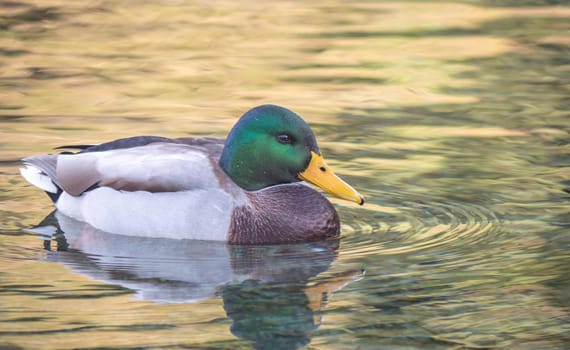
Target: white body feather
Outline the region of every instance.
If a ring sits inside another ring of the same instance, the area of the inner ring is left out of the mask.
[[[227,193],[218,189],[154,193],[143,191],[130,192],[126,191],[119,191],[106,187],[100,187],[76,197],[64,192],[55,205],[62,213],[77,220],[89,223],[93,227],[109,232],[143,237],[182,238],[209,240],[226,240],[230,223],[231,213],[235,204],[233,198]]]
[[[236,206],[248,204],[247,197],[240,191],[236,191],[232,183],[229,188],[224,188],[218,179],[208,156],[202,151],[191,146],[180,144],[154,143],[145,146],[123,149],[68,155],[58,155],[57,160],[57,182],[64,190],[56,203],[57,209],[62,213],[77,220],[85,222],[98,229],[108,232],[135,236],[226,241],[232,212]],[[57,189],[48,176],[29,163],[26,168],[21,169],[22,175],[32,184],[46,191],[56,193]],[[135,183],[139,186],[175,188],[178,190],[152,192],[141,190],[135,191],[119,190],[104,186],[104,183]],[[103,186],[83,192],[88,188],[99,183]],[[75,190],[82,194],[78,196],[72,195]]]

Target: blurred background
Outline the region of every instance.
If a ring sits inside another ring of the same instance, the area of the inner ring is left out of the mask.
[[[0,304],[0,348],[171,348],[446,349],[497,348],[519,349],[567,349],[570,343],[570,222],[569,7],[566,1],[501,0],[415,1],[130,1],[0,0]],[[96,143],[133,135],[185,136],[190,135],[224,137],[239,116],[252,107],[267,103],[279,104],[297,112],[311,125],[332,168],[368,198],[363,208],[333,199],[343,223],[342,238],[337,247],[269,247],[243,251],[232,247],[207,247],[209,257],[197,254],[191,244],[176,255],[178,243],[160,242],[164,255],[148,257],[109,249],[130,246],[118,238],[70,224],[65,231],[68,243],[28,232],[53,210],[49,199],[18,176],[19,158],[50,151],[62,144]],[[180,267],[224,271],[213,281]],[[294,274],[285,267],[301,266]]]

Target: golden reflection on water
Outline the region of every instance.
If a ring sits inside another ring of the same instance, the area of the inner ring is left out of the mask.
[[[567,330],[564,283],[566,261],[563,248],[567,242],[555,234],[567,225],[568,207],[561,194],[570,176],[567,166],[567,85],[564,79],[564,55],[570,42],[566,30],[570,10],[567,6],[487,7],[475,2],[443,3],[386,1],[326,2],[169,1],[143,2],[33,0],[0,3],[0,228],[0,257],[3,294],[1,300],[0,346],[13,344],[27,348],[98,347],[201,346],[208,344],[215,348],[249,348],[251,343],[233,332],[220,295],[196,303],[160,304],[134,298],[130,290],[98,281],[46,260],[41,240],[20,231],[38,223],[51,208],[49,200],[18,177],[17,159],[65,144],[97,143],[120,137],[147,134],[176,137],[186,135],[224,136],[243,111],[265,102],[291,107],[312,124],[329,163],[370,200],[363,209],[331,198],[343,219],[343,237],[338,256],[329,269],[307,282],[308,304],[322,310],[311,348],[373,348],[381,341],[413,347],[556,348],[567,339],[562,336]],[[340,289],[348,272],[366,268],[365,279]],[[317,296],[325,285],[337,292],[325,302]]]
[[[400,37],[389,34],[408,31],[436,31],[448,28],[468,29],[497,18],[517,16],[566,16],[568,9],[492,9],[463,4],[382,3],[367,2],[301,4],[275,2],[253,5],[247,2],[173,3],[168,1],[144,4],[95,2],[70,4],[52,0],[37,2],[30,1],[7,10],[6,16],[21,17],[34,9],[43,9],[45,19],[39,21],[13,20],[9,34],[0,38],[0,43],[14,52],[23,53],[4,57],[3,80],[14,87],[3,92],[5,104],[27,115],[73,115],[130,114],[181,119],[187,123],[214,117],[227,119],[227,127],[239,113],[255,104],[268,101],[294,106],[314,121],[324,118],[330,123],[332,113],[342,107],[356,104],[370,106],[472,101],[474,97],[443,94],[437,91],[440,86],[471,84],[468,79],[459,79],[453,75],[466,69],[461,58],[492,56],[518,49],[510,39],[483,35],[466,38],[449,36],[429,37]],[[458,59],[457,63],[441,65],[437,59]],[[377,37],[365,33],[386,33]]]
[[[107,285],[75,273],[55,262],[20,261],[5,268],[10,272],[3,277],[10,282],[2,288],[9,290],[2,298],[3,309],[9,312],[3,317],[2,330],[2,343],[7,344],[13,343],[28,348],[60,348],[66,344],[74,344],[95,347],[134,347],[143,343],[149,346],[157,346],[166,343],[179,343],[196,344],[234,339],[226,323],[209,323],[224,314],[223,308],[219,302],[209,300],[192,304],[156,304],[144,301],[134,301],[131,292],[118,293]],[[17,322],[28,317],[32,319],[38,317],[37,321]],[[38,240],[34,238],[32,247],[38,246]],[[107,288],[109,296],[105,297],[98,296],[105,293]]]

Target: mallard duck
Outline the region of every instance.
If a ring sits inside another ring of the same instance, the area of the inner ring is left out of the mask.
[[[263,244],[305,242],[337,237],[340,231],[339,217],[332,204],[318,192],[304,183],[308,182],[340,198],[363,205],[364,197],[333,173],[320,152],[314,134],[302,118],[290,110],[276,105],[263,105],[251,109],[242,116],[231,130],[226,139],[188,137],[173,139],[155,136],[140,136],[120,139],[98,145],[64,146],[59,149],[80,149],[77,153],[65,152],[54,155],[42,155],[25,158],[21,174],[27,181],[45,191],[51,198],[59,212],[104,231],[134,236],[227,241],[232,244]]]

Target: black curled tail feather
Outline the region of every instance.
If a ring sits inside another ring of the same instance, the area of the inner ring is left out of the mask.
[[[57,192],[55,193],[50,192],[46,191],[44,191],[48,196],[53,203],[56,203],[63,192],[63,191],[61,188],[57,187]]]

